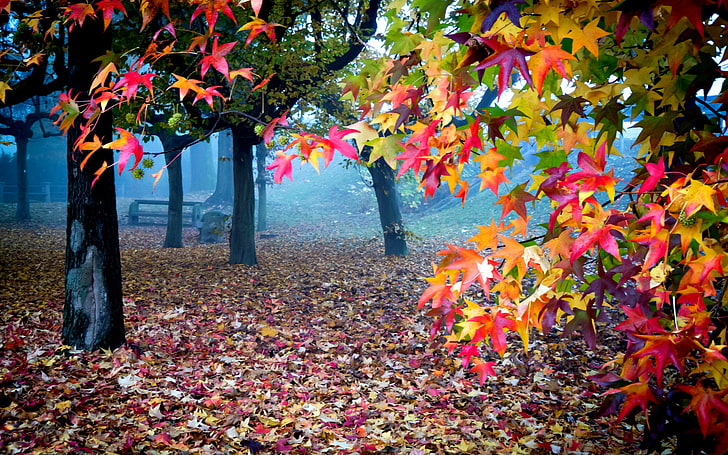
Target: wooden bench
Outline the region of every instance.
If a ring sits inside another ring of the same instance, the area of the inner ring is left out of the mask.
[[[27,190],[28,201],[36,201],[49,203],[51,200],[51,184],[48,182],[44,182],[40,184],[29,184]],[[18,185],[15,184],[11,185],[0,181],[0,202],[10,201],[17,202],[18,196]],[[7,192],[8,197],[5,196]]]
[[[128,219],[129,224],[134,225],[140,224],[139,217],[167,218],[168,214],[167,210],[163,211],[145,210],[140,209],[143,206],[163,206],[167,209],[169,202],[166,200],[135,200],[129,205]],[[202,204],[198,202],[183,201],[183,220],[189,217],[189,224],[199,228],[201,218]]]

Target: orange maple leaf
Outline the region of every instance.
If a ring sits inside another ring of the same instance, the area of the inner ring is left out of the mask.
[[[528,62],[528,66],[531,71],[534,86],[540,95],[542,92],[543,84],[548,71],[552,69],[564,78],[569,78],[570,69],[567,60],[575,60],[574,56],[568,52],[564,51],[561,47],[555,45],[544,48],[531,57]]]
[[[245,43],[246,48],[259,34],[263,33],[268,37],[271,42],[275,43],[277,40],[275,29],[275,27],[284,27],[280,24],[267,22],[255,16],[255,18],[240,27],[238,31],[243,31],[248,30],[250,31]]]

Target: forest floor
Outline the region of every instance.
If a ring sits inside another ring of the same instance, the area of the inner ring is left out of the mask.
[[[184,229],[185,249],[161,249],[165,228],[120,226],[127,345],[113,352],[80,353],[61,346],[65,228],[62,224],[12,223],[0,217],[0,453],[221,454],[271,453],[532,454],[637,454],[639,424],[592,417],[605,392],[587,379],[616,354],[608,347],[588,351],[581,339],[534,336],[529,357],[523,355],[514,339],[513,348],[497,365],[498,376],[482,384],[429,336],[429,320],[415,305],[444,240],[433,238],[411,242],[411,254],[403,258],[383,257],[381,240],[368,234],[352,236],[328,223],[273,228],[258,240],[258,267],[227,265],[227,244],[198,245],[196,229]],[[53,209],[34,204],[34,219],[44,218],[37,210],[47,210],[51,221]],[[370,222],[353,217],[341,225],[360,226]]]

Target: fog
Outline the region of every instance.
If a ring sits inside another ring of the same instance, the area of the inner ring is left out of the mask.
[[[285,178],[281,184],[268,183],[267,188],[267,221],[269,231],[292,229],[311,236],[345,236],[376,237],[381,234],[376,201],[366,168],[339,158],[319,173],[311,166],[294,161],[293,182]],[[489,224],[492,219],[500,219],[501,205],[495,205],[497,198],[489,191],[477,192],[477,168],[469,169],[472,190],[464,207],[442,187],[432,200],[426,201],[413,178],[403,178],[399,185],[406,228],[416,237],[424,238],[436,235],[467,237],[477,232],[475,225]],[[28,151],[28,169],[32,211],[35,204],[48,202],[63,203],[66,198],[65,138],[57,137],[43,138],[39,131],[30,141]],[[231,169],[231,162],[217,159],[222,142],[217,134],[208,140],[189,147],[180,156],[183,172],[184,200],[205,203],[215,191],[219,166]],[[128,171],[115,175],[120,226],[129,225],[128,212],[129,204],[136,199],[168,199],[168,187],[166,171],[155,187],[153,174],[164,166],[164,155],[157,155],[152,167],[144,170],[145,175],[138,180]],[[12,138],[4,137],[0,152],[0,189],[4,205],[14,205],[16,194],[15,152]],[[512,182],[501,186],[501,195],[517,183],[528,180],[538,159],[534,150],[525,147],[523,162],[515,167],[510,176]],[[623,156],[615,161],[616,174],[624,179],[635,157],[631,138],[618,141]],[[156,138],[143,144],[147,154],[162,153],[161,143]],[[229,214],[231,208],[229,204],[203,205],[203,210],[221,210]],[[545,221],[549,211],[547,207],[537,212],[532,225]],[[3,221],[12,221],[12,211],[6,208],[2,213]],[[266,164],[270,163],[275,155],[275,149],[269,149]],[[272,171],[267,172],[267,181],[272,182]],[[151,221],[162,224],[166,221],[160,218]]]

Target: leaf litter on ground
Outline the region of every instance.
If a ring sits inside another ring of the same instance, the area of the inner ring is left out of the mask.
[[[379,240],[348,238],[303,238],[288,228],[258,240],[259,266],[229,266],[227,245],[197,245],[194,229],[185,229],[185,249],[160,249],[163,227],[121,228],[127,344],[113,352],[82,353],[61,345],[63,290],[64,229],[3,223],[0,234],[0,453],[305,454],[325,453],[480,454],[638,453],[633,425],[590,417],[600,404],[602,392],[586,378],[614,355],[608,348],[588,352],[581,339],[536,337],[528,357],[515,348],[496,364],[499,375],[482,385],[429,336],[429,320],[415,308],[442,241],[418,241],[405,258],[382,257]]]

